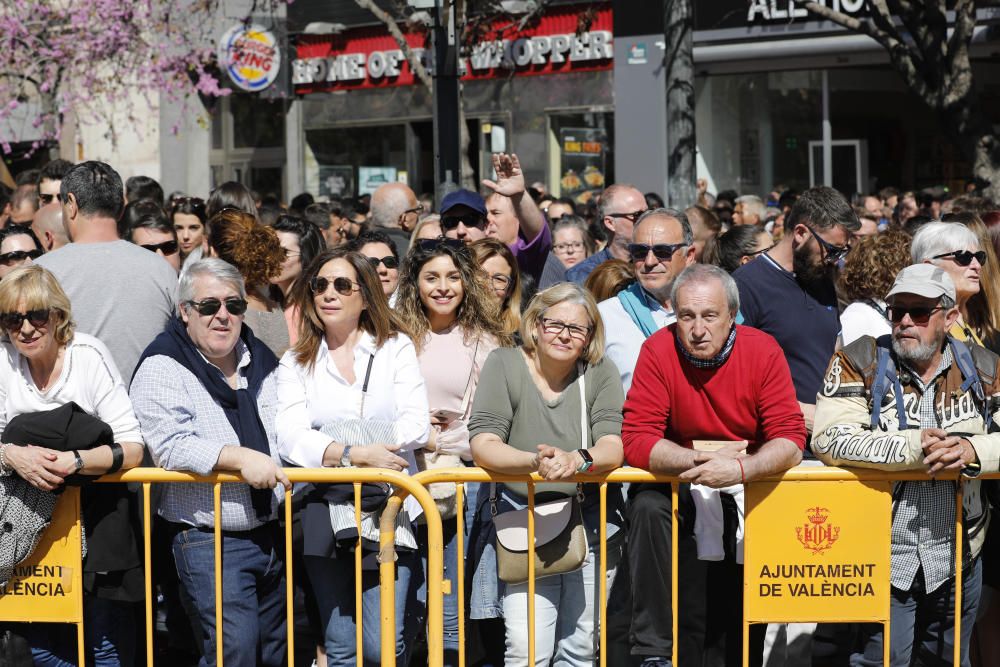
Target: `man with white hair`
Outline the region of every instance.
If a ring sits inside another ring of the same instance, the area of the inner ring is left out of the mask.
[[[737,198],[732,216],[733,225],[761,225],[765,219],[766,215],[766,208],[764,203],[759,196],[752,195],[745,195]]]
[[[401,255],[405,256],[409,248],[410,234],[418,221],[419,214],[423,209],[414,192],[406,184],[397,182],[383,184],[372,194],[370,208],[372,222],[375,227],[380,228],[393,239]]]
[[[969,666],[968,648],[982,588],[980,555],[990,514],[977,478],[981,472],[997,472],[1000,455],[1000,433],[989,432],[1000,415],[1000,357],[978,346],[964,344],[947,333],[958,317],[955,285],[944,268],[923,262],[902,269],[885,299],[893,332],[878,339],[864,336],[833,355],[817,399],[812,449],[828,465],[865,467],[888,471],[925,470],[932,480],[898,482],[894,485],[891,548],[891,666],[918,664],[950,665],[955,643],[954,593],[957,586],[955,564],[955,483],[933,479],[940,472],[959,472],[964,492],[963,520],[965,552],[962,573],[961,665]],[[883,639],[881,630],[870,637],[863,654],[852,656],[851,665],[882,665]]]

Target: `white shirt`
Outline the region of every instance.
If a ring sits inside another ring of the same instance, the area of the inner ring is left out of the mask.
[[[892,328],[884,313],[885,303],[877,300],[875,303],[884,310],[880,312],[866,302],[853,302],[846,308],[840,316],[842,345],[846,346],[863,336],[870,336],[875,338],[892,333]]]
[[[67,344],[59,377],[44,391],[39,390],[32,379],[27,361],[9,341],[3,341],[0,357],[0,431],[17,415],[51,410],[73,401],[89,414],[102,420],[111,427],[116,442],[143,443],[140,427],[121,377],[108,348],[96,338],[87,334],[75,333],[73,339]]]
[[[394,421],[396,425],[396,444],[402,445],[398,454],[408,461],[410,474],[417,472],[414,452],[426,445],[429,434],[429,409],[427,395],[414,347],[410,339],[402,333],[388,340],[376,351],[374,338],[365,333],[354,349],[354,383],[348,383],[338,370],[325,341],[321,341],[315,365],[311,371],[296,362],[293,351],[285,352],[277,372],[278,406],[276,421],[279,453],[284,460],[302,467],[321,468],[323,455],[331,439],[316,429],[339,420],[356,419],[361,416],[362,390],[370,355],[374,356],[367,394],[364,400],[364,417]]]
[[[624,392],[628,393],[640,350],[647,338],[625,310],[619,299],[616,296],[601,302],[598,306],[605,327],[605,355],[614,362],[620,373]],[[676,321],[676,316],[672,310],[668,310],[652,298],[648,298],[648,302],[657,307],[650,312],[654,323],[660,329]]]

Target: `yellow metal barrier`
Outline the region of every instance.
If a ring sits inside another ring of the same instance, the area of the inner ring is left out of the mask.
[[[567,481],[598,484],[600,496],[599,594],[600,600],[599,658],[601,667],[607,665],[607,550],[606,546],[607,504],[607,483],[671,483],[672,517],[671,590],[673,649],[672,662],[677,666],[678,606],[678,480],[676,476],[660,475],[637,469],[624,468],[604,474],[579,474]],[[428,469],[412,478],[425,486],[436,483],[454,483],[457,487],[457,521],[458,555],[457,589],[459,628],[459,665],[465,665],[464,627],[465,605],[463,578],[465,558],[463,535],[464,523],[463,498],[463,483],[522,482],[529,484],[528,507],[534,510],[535,485],[548,483],[537,475],[491,473],[479,468]],[[829,467],[799,466],[782,474],[752,482],[748,486],[777,482],[871,482],[926,481],[930,477],[919,471],[897,472]],[[535,664],[534,612],[534,511],[528,514],[528,570],[528,624],[529,630],[528,663]],[[963,530],[962,521],[962,485],[958,484],[956,494],[956,544],[955,637],[961,637],[961,591]],[[884,664],[889,665],[889,597],[886,593],[882,617],[884,621]],[[743,637],[743,664],[748,666],[749,650],[749,623],[745,618]],[[960,641],[956,640],[954,652],[954,666],[960,665]],[[748,554],[754,541],[751,535],[745,535],[745,549]],[[957,480],[957,474],[938,475],[937,480]],[[1000,473],[980,475],[981,479],[1000,479]],[[890,487],[886,485],[885,502],[891,506]],[[816,620],[805,618],[785,618],[783,622]],[[839,622],[851,622],[855,620],[845,614]],[[887,546],[891,536],[887,530],[884,539]],[[887,578],[883,584],[888,591],[889,583]]]

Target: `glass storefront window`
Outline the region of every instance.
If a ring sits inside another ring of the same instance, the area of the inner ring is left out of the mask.
[[[279,147],[284,145],[285,123],[283,106],[281,102],[269,102],[254,95],[232,94],[229,98],[233,132],[233,148],[256,148]]]
[[[396,181],[407,170],[406,129],[404,125],[307,130],[305,134],[308,151],[306,169],[307,187],[321,197],[353,197],[373,192],[382,183]]]
[[[550,136],[550,152],[549,187],[553,193],[573,198],[578,204],[586,204],[607,185],[614,182],[614,127],[613,114],[601,112],[587,113],[554,114],[549,116]]]

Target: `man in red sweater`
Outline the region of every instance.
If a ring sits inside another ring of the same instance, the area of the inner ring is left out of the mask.
[[[671,298],[678,322],[650,336],[642,347],[624,409],[623,439],[627,464],[661,474],[680,475],[682,481],[714,488],[730,487],[786,470],[800,462],[807,432],[784,354],[772,337],[756,329],[734,325],[740,297],[735,282],[722,268],[698,263],[685,270],[675,281]],[[672,626],[670,601],[671,503],[669,486],[658,484],[633,484],[629,494],[629,564],[632,570],[632,655],[644,658],[646,667],[670,664]],[[702,647],[681,644],[680,665],[696,659],[701,665],[739,665],[742,647],[742,566],[736,562],[737,503],[729,493],[722,492],[724,561],[709,562],[703,599],[680,605],[705,612],[705,626],[687,634],[704,637]],[[682,542],[692,540],[695,516],[689,485],[681,484],[679,529]],[[751,664],[760,663],[764,626],[754,626],[755,634],[751,639]],[[713,452],[693,448],[694,441],[729,442]],[[690,549],[681,549],[680,572],[684,574],[684,560],[692,557]],[[703,661],[690,654],[703,653]]]

